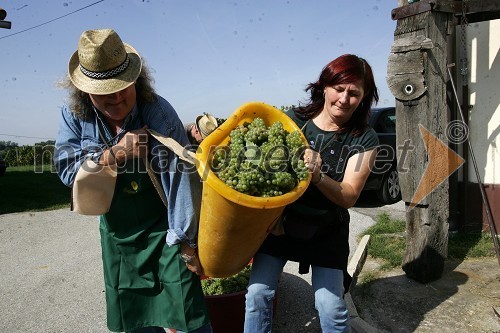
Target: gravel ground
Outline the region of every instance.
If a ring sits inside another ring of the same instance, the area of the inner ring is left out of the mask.
[[[0,332],[45,332],[107,332],[105,321],[105,305],[100,252],[98,221],[96,217],[81,216],[65,209],[52,211],[0,215],[0,277]],[[318,318],[313,306],[313,298],[309,275],[298,275],[298,266],[290,261],[286,266],[279,289],[279,300],[273,332],[320,332]],[[355,208],[351,212],[351,246],[354,251],[356,244],[356,235],[374,222],[372,218],[357,212]]]

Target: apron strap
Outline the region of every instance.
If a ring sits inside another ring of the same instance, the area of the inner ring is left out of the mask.
[[[168,208],[168,203],[163,187],[161,183],[152,169],[149,161],[146,156],[145,158],[144,156],[143,160],[146,167],[147,172],[152,182],[152,183],[166,208]]]

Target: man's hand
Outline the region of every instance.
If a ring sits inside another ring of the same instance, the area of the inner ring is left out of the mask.
[[[197,255],[193,258],[193,259],[191,263],[186,263],[187,268],[194,273],[199,276],[203,275],[203,269],[201,266],[201,264]]]
[[[143,158],[147,157],[148,145],[148,133],[146,130],[147,126],[144,126],[143,128],[131,131],[126,133],[125,135],[117,144],[113,149],[115,154],[116,158],[118,164],[123,164],[126,160],[139,157]]]
[[[203,269],[199,260],[196,250],[185,243],[181,243],[181,247],[180,254],[182,260],[186,263],[186,267],[191,271],[197,275],[199,275],[199,276],[203,274]]]

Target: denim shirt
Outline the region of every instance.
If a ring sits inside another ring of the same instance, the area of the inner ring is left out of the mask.
[[[84,160],[90,158],[97,162],[107,146],[99,134],[99,126],[103,135],[110,146],[116,144],[126,132],[141,128],[145,125],[149,128],[174,139],[184,146],[189,144],[184,127],[174,109],[169,102],[160,96],[156,96],[156,102],[134,107],[125,120],[124,124],[117,135],[113,137],[99,112],[95,109],[86,120],[80,119],[65,105],[61,111],[61,118],[55,146],[54,161],[58,174],[64,184],[71,187],[73,183],[77,172]],[[171,245],[187,241],[191,247],[196,247],[199,216],[201,202],[200,180],[195,167],[180,160],[174,153],[150,136],[149,141],[149,158],[151,166],[155,173],[160,175],[161,182],[168,202],[168,223],[169,227],[166,239],[167,244]]]

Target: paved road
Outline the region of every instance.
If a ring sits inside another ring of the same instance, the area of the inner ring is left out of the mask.
[[[107,332],[105,321],[105,307],[99,239],[98,221],[96,217],[81,216],[64,209],[54,211],[0,215],[0,332],[16,333],[76,332]],[[274,326],[276,332],[320,332],[317,316],[313,308],[312,293],[310,285],[310,275],[298,275],[298,266],[294,263],[288,263],[285,267],[283,278],[280,284],[280,298]],[[353,252],[356,245],[355,235],[374,223],[372,218],[358,212],[372,209],[364,207],[351,209],[351,247]],[[391,208],[397,211],[401,208]]]
[[[392,218],[397,219],[405,219],[405,206],[403,201],[400,201],[394,204],[385,205],[378,201],[375,194],[369,191],[367,192],[362,192],[361,196],[356,204],[351,210],[369,217],[376,220],[377,216],[383,213],[389,214]]]
[[[1,278],[0,307],[0,332],[106,332],[104,295],[100,257],[99,235],[97,218],[80,216],[66,210],[0,215],[0,274]]]

